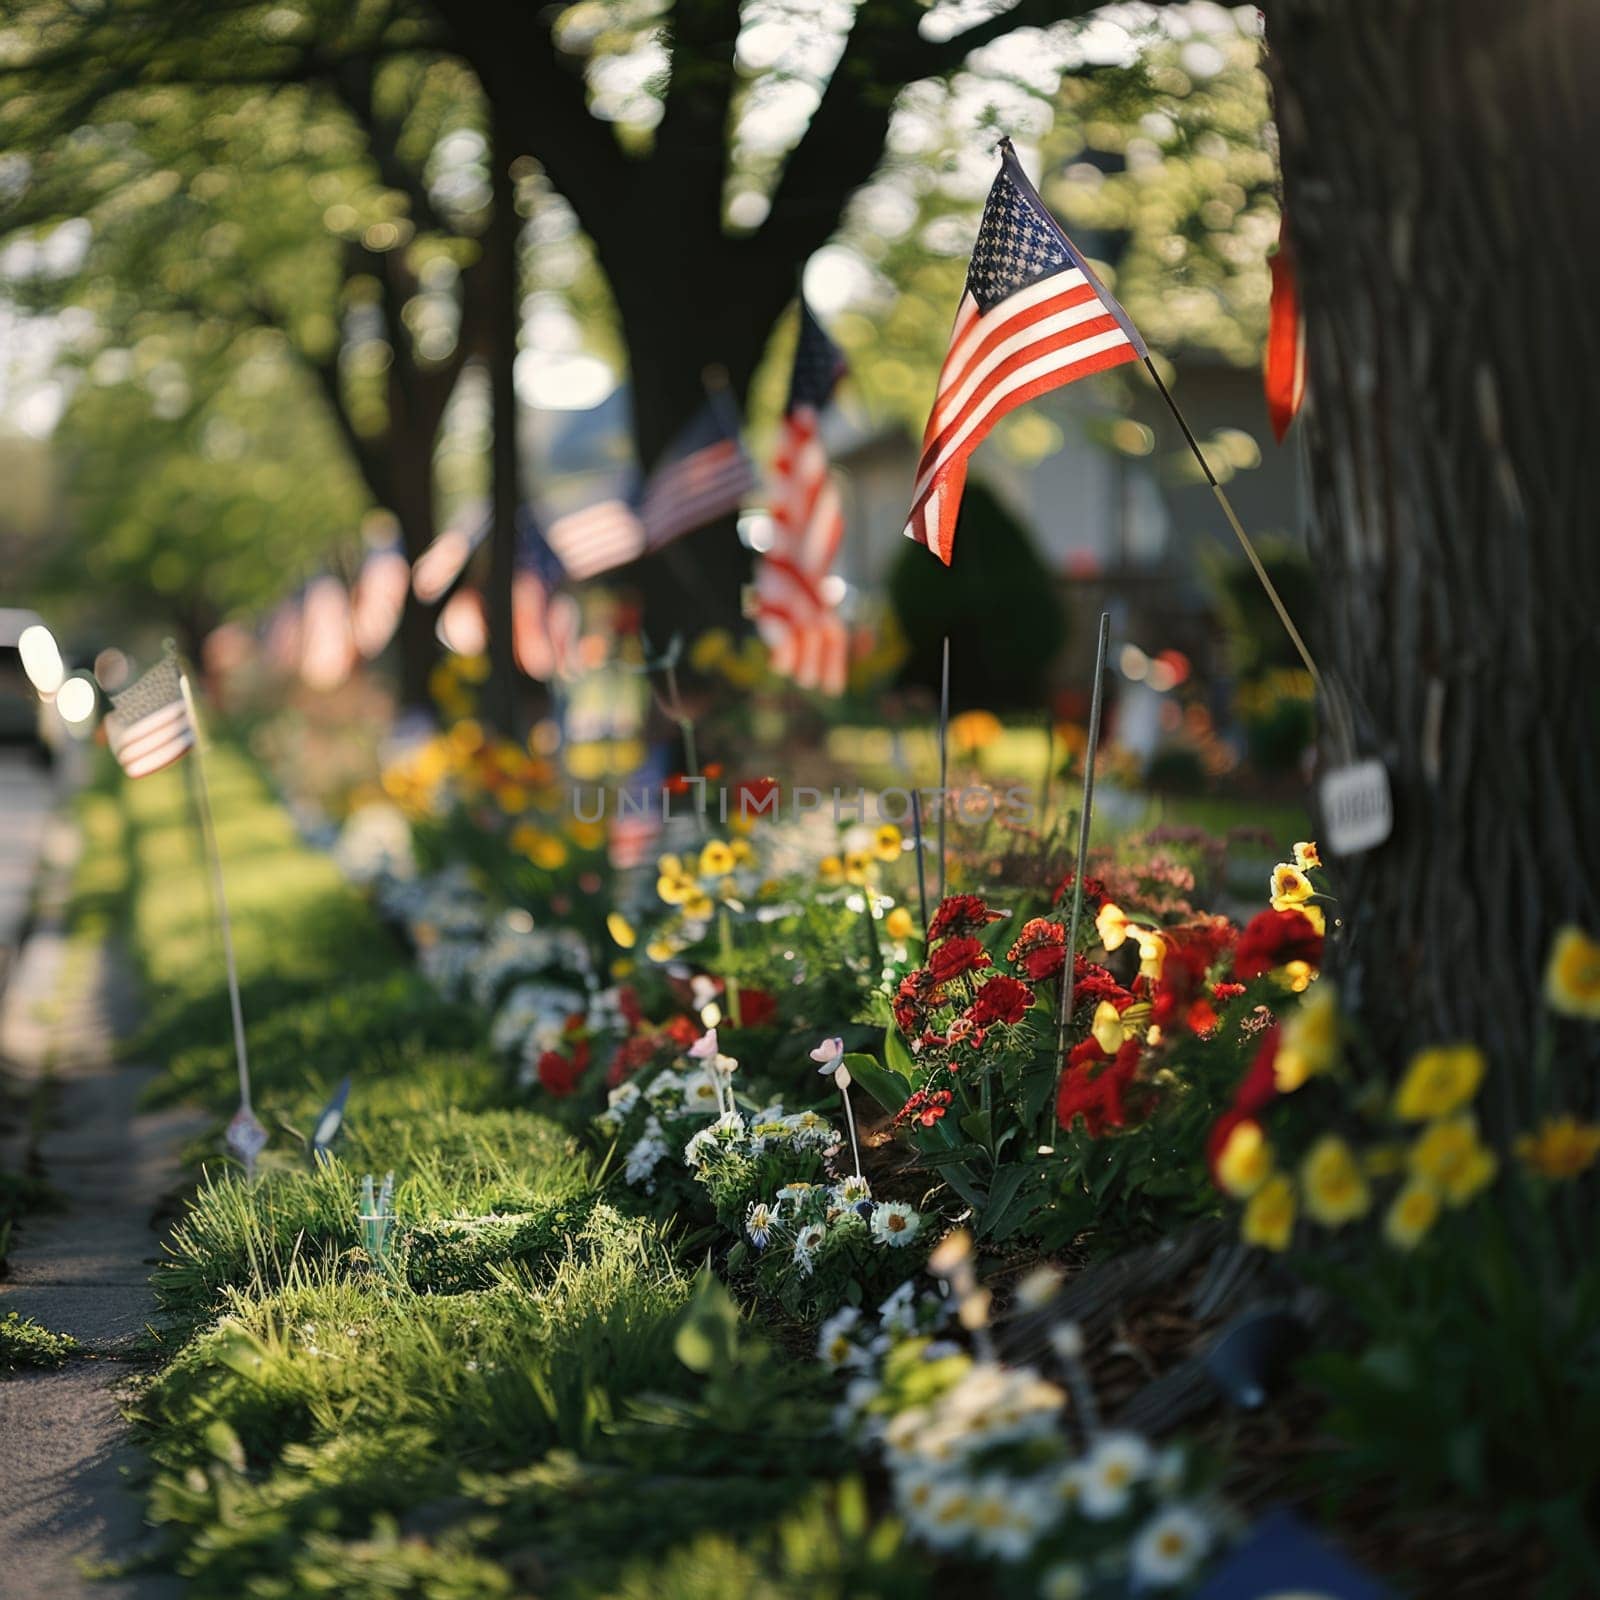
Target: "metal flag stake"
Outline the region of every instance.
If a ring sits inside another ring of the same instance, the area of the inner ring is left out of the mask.
[[[939,733],[939,779],[940,795],[937,821],[938,867],[937,887],[938,899],[941,906],[946,896],[946,814],[948,806],[948,747],[950,672],[950,642],[947,634],[943,641]]]
[[[1071,908],[1066,939],[1058,1005],[1057,1071],[1064,1069],[1066,1053],[1066,1035],[1076,989],[1076,942],[1081,916],[1092,808],[1097,750],[1102,716],[1104,676],[1109,637],[1110,612],[1101,612],[1089,725],[1084,761],[1085,765]],[[1044,1136],[1048,1139],[1052,1109],[1048,1097],[1044,1110]]]
[[[239,1106],[226,1131],[225,1142],[245,1165],[247,1181],[254,1180],[256,1160],[268,1142],[270,1135],[253,1112],[248,1059],[239,983],[221,862],[205,773],[204,754],[205,743],[187,667],[179,664],[179,684],[193,731],[195,789],[203,839],[211,870],[228,979],[240,1098]]]

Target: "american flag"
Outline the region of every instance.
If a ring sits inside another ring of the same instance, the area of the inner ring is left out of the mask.
[[[1145,345],[1127,315],[1097,281],[1087,263],[1052,216],[1020,166],[1009,140],[1002,141],[1002,166],[987,199],[971,259],[968,276],[925,433],[911,512],[904,533],[950,563],[968,459],[993,426],[1014,408],[1052,389],[1147,355]]]
[[[487,537],[491,527],[492,516],[480,501],[465,509],[428,546],[413,564],[411,576],[412,587],[419,601],[426,605],[433,605],[446,599],[458,584],[472,556]]]
[[[646,532],[634,508],[623,498],[611,498],[553,520],[542,540],[560,573],[548,586],[554,588],[563,580],[582,581],[632,561],[645,552]]]
[[[848,635],[822,588],[843,536],[843,514],[819,430],[821,414],[846,369],[843,357],[801,298],[799,307],[800,327],[788,401],[769,478],[774,541],[757,566],[752,613],[759,632],[770,648],[773,670],[804,688],[818,688],[831,696],[843,692],[848,662]]]
[[[1281,230],[1279,249],[1269,260],[1271,283],[1268,332],[1264,363],[1264,382],[1269,418],[1276,439],[1281,445],[1302,404],[1305,385],[1305,332],[1301,315],[1294,259],[1286,230]]]
[[[355,644],[362,657],[370,660],[380,655],[392,638],[400,623],[411,579],[411,570],[398,539],[368,548],[357,574],[352,589],[350,622]]]
[[[571,595],[558,592],[568,573],[525,507],[518,515],[517,561],[512,584],[513,652],[519,669],[531,678],[546,682],[563,670],[576,639],[579,616],[577,603]]]
[[[121,768],[131,778],[138,778],[160,770],[180,758],[195,744],[195,729],[185,701],[177,663],[169,656],[145,673],[127,689],[112,697],[112,709],[105,719],[108,743]]]
[[[637,510],[644,532],[646,550],[653,551],[721,517],[737,511],[757,480],[752,465],[739,440],[736,422],[729,408],[711,399],[686,425],[646,480]]]
[[[356,653],[349,594],[343,582],[336,576],[325,573],[313,579],[306,588],[301,613],[301,637],[300,676],[307,685],[317,690],[330,691],[344,683],[355,663]]]

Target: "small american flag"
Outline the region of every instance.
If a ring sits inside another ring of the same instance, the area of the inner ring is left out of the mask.
[[[773,670],[804,688],[818,688],[831,696],[843,692],[848,661],[848,634],[822,589],[843,534],[843,514],[819,430],[821,414],[846,369],[843,357],[801,297],[800,328],[787,407],[769,476],[774,543],[758,564],[752,615],[770,650]]]
[[[728,408],[709,399],[673,442],[644,485],[638,513],[644,532],[646,550],[653,551],[719,518],[737,511],[756,482],[755,471],[739,439],[736,423]]]
[[[178,665],[170,656],[146,672],[134,684],[112,698],[112,709],[105,719],[108,743],[121,768],[132,779],[159,771],[184,755],[195,743],[195,729],[184,697]]]
[[[553,588],[563,580],[582,581],[630,562],[645,552],[646,533],[634,508],[623,498],[611,498],[553,520],[542,540],[560,574],[549,586]]]
[[[1052,389],[1147,355],[1145,345],[1124,311],[1097,281],[1087,263],[1052,216],[1020,166],[1009,140],[1002,141],[1002,166],[986,202],[957,316],[925,433],[911,512],[904,533],[950,563],[968,459],[993,426],[1014,408]]]
[[[513,651],[519,669],[531,678],[546,682],[563,670],[577,635],[578,607],[571,595],[558,592],[568,573],[526,508],[518,512],[517,561],[512,583],[512,617]]]
[[[356,576],[352,590],[350,622],[355,644],[362,657],[370,660],[380,655],[392,638],[400,623],[411,579],[410,565],[397,539],[368,549]]]
[[[434,605],[448,598],[461,579],[471,558],[489,534],[493,517],[479,501],[467,508],[429,544],[413,565],[411,576],[412,586],[418,600],[426,605]]]
[[[325,573],[313,579],[307,586],[302,606],[300,674],[304,684],[321,691],[331,691],[345,682],[355,664],[356,652],[349,595],[342,581],[334,575]]]
[[[1301,314],[1294,258],[1286,231],[1281,231],[1279,249],[1269,260],[1271,279],[1268,334],[1264,360],[1264,383],[1270,423],[1278,443],[1282,443],[1301,406],[1305,388],[1305,332]]]

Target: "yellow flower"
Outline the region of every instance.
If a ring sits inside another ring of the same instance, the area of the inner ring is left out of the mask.
[[[1125,1041],[1127,1034],[1121,1015],[1110,1000],[1102,1000],[1097,1007],[1091,1027],[1091,1033],[1102,1050],[1109,1056],[1114,1056]]]
[[[1309,880],[1298,866],[1291,863],[1279,863],[1274,868],[1270,882],[1270,896],[1273,909],[1281,910],[1295,908],[1312,897],[1315,892]]]
[[[844,867],[839,857],[830,855],[819,862],[818,869],[818,877],[824,885],[836,885],[843,881]]]
[[[1119,907],[1108,901],[1100,909],[1096,916],[1097,935],[1103,948],[1108,952],[1114,951],[1122,945],[1129,935],[1130,925],[1127,916]]]
[[[1272,909],[1280,911],[1285,910],[1296,910],[1311,923],[1319,935],[1326,935],[1326,918],[1322,907],[1313,902],[1305,901],[1293,901],[1277,898],[1271,902]]]
[[[1414,1180],[1402,1189],[1391,1204],[1384,1221],[1384,1232],[1390,1243],[1400,1249],[1411,1250],[1431,1229],[1439,1216],[1440,1202],[1437,1193],[1425,1182]]]
[[[568,828],[569,835],[575,844],[582,849],[593,850],[600,848],[606,841],[606,827],[603,821],[590,821],[575,819]]]
[[[540,831],[534,824],[523,822],[514,827],[508,837],[508,844],[514,852],[531,858],[533,852],[541,837]]]
[[[681,871],[663,873],[658,877],[657,890],[659,896],[666,904],[682,906],[700,892],[694,879]]]
[[[1396,1115],[1406,1121],[1422,1121],[1448,1115],[1469,1102],[1475,1094],[1486,1070],[1486,1061],[1481,1051],[1472,1044],[1427,1048],[1414,1056],[1396,1092],[1394,1107]]]
[[[746,838],[736,838],[730,842],[729,848],[736,864],[740,866],[748,865],[754,861],[754,850]]]
[[[728,844],[719,840],[711,840],[703,847],[699,860],[699,875],[704,878],[719,878],[727,875],[733,870],[735,863],[733,852]]]
[[[1136,929],[1133,934],[1137,939],[1140,957],[1140,974],[1153,981],[1160,978],[1166,952],[1166,941],[1162,935],[1152,930]]]
[[[1003,725],[993,713],[986,710],[971,710],[958,714],[949,721],[949,739],[956,749],[967,752],[974,752],[992,745],[1003,736]]]
[[[531,852],[531,858],[537,866],[549,871],[557,870],[566,864],[568,857],[568,849],[559,838],[547,833],[541,833],[534,843]]]
[[[1253,1195],[1269,1177],[1273,1168],[1273,1153],[1259,1122],[1244,1119],[1231,1130],[1216,1159],[1215,1172],[1218,1184],[1229,1195],[1242,1199]]]
[[[1407,1161],[1413,1173],[1428,1183],[1452,1208],[1464,1205],[1494,1178],[1498,1165],[1495,1154],[1481,1143],[1475,1118],[1469,1112],[1430,1123],[1411,1148]]]
[[[902,941],[912,937],[915,930],[913,918],[905,907],[895,907],[885,917],[885,930],[891,938]]]
[[[646,955],[650,960],[659,964],[672,960],[677,953],[677,946],[664,936],[659,936],[646,945]]]
[[[1401,1173],[1405,1168],[1408,1152],[1404,1144],[1393,1142],[1385,1142],[1367,1146],[1362,1153],[1362,1166],[1367,1175],[1374,1177],[1390,1177]]]
[[[625,950],[632,949],[635,945],[637,937],[636,932],[626,917],[614,910],[607,914],[606,923],[607,929],[612,939],[617,946]]]
[[[1579,1123],[1572,1115],[1544,1119],[1536,1132],[1519,1136],[1515,1142],[1516,1154],[1530,1169],[1547,1178],[1559,1180],[1573,1178],[1593,1164],[1600,1153],[1600,1125]]]
[[[889,862],[895,861],[900,856],[902,848],[902,836],[898,827],[892,823],[884,823],[878,827],[874,836],[873,852],[880,861]]]
[[[1366,1213],[1370,1206],[1370,1194],[1364,1177],[1348,1145],[1337,1136],[1327,1135],[1316,1142],[1303,1162],[1300,1175],[1308,1214],[1316,1221],[1328,1227],[1337,1227]]]
[[[714,910],[714,904],[708,895],[696,885],[682,905],[683,915],[688,919],[696,921],[705,921],[710,919]]]
[[[675,854],[662,854],[658,859],[658,874],[662,876],[680,877],[684,875],[684,867],[681,858]]]
[[[1316,841],[1304,841],[1293,844],[1294,864],[1303,871],[1319,868],[1322,864]]]
[[[1592,1020],[1600,1020],[1600,943],[1576,926],[1568,925],[1559,930],[1552,946],[1545,977],[1545,994],[1550,1007],[1561,1014]]]
[[[1281,1252],[1287,1248],[1296,1216],[1296,1200],[1293,1186],[1288,1176],[1277,1174],[1267,1179],[1249,1200],[1242,1219],[1241,1235],[1245,1242],[1276,1252]]]
[[[1294,993],[1302,993],[1308,989],[1316,976],[1316,969],[1303,960],[1295,960],[1287,963],[1274,974]]]
[[[867,882],[873,859],[870,852],[863,850],[852,850],[846,852],[844,859],[844,876],[847,882],[856,885],[863,885]]]
[[[1336,992],[1331,984],[1324,983],[1285,1021],[1274,1065],[1276,1084],[1279,1093],[1289,1093],[1299,1088],[1309,1078],[1328,1070],[1336,1058],[1339,1040],[1339,1023]]]
[[[732,654],[732,638],[724,628],[712,628],[698,636],[690,648],[689,657],[691,665],[699,672],[708,672],[726,660]]]

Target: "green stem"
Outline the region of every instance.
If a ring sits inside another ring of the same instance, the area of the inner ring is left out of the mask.
[[[742,1012],[739,983],[732,973],[733,943],[731,920],[727,909],[724,905],[719,910],[719,944],[730,1017],[735,1027],[742,1027]]]

